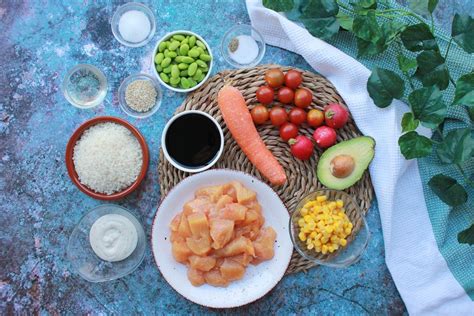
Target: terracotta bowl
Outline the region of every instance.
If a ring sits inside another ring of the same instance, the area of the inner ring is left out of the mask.
[[[70,138],[67,145],[66,150],[65,159],[68,172],[69,175],[74,184],[84,193],[96,199],[103,200],[108,200],[108,201],[121,199],[136,190],[145,177],[149,163],[149,150],[143,135],[132,125],[128,122],[120,118],[108,116],[100,116],[87,121],[77,128]],[[128,129],[137,139],[141,147],[143,157],[141,170],[136,180],[127,188],[122,191],[109,195],[96,192],[83,184],[79,180],[78,174],[75,170],[73,159],[73,151],[76,143],[81,137],[84,131],[93,125],[106,122],[110,122],[122,125]]]

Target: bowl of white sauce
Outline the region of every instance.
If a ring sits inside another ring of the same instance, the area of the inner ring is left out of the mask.
[[[142,262],[145,254],[146,244],[145,234],[141,224],[136,217],[123,207],[113,204],[105,204],[94,208],[83,217],[74,229],[69,239],[67,250],[67,256],[74,270],[82,277],[88,281],[93,282],[102,282],[114,280],[120,278],[133,272]]]
[[[155,18],[153,12],[144,4],[133,2],[129,2],[117,8],[111,20],[111,26],[114,37],[122,44],[129,47],[140,47],[146,45],[152,38],[155,32],[156,26]]]

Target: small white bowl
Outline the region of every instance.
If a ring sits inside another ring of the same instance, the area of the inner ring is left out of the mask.
[[[175,167],[180,170],[191,173],[196,173],[201,172],[210,168],[219,160],[222,154],[224,147],[224,137],[222,129],[218,122],[210,115],[202,111],[194,110],[189,110],[180,113],[172,117],[166,124],[163,130],[161,140],[161,144],[165,158]],[[201,167],[191,168],[182,165],[176,161],[170,156],[166,147],[166,135],[169,128],[174,121],[179,117],[193,113],[203,115],[210,119],[216,126],[219,132],[220,138],[220,145],[219,150],[213,159],[206,165]]]
[[[162,37],[157,43],[153,51],[151,58],[151,63],[154,73],[161,84],[167,88],[173,91],[178,92],[183,92],[185,93],[193,91],[197,89],[205,83],[209,77],[212,70],[213,65],[214,61],[214,57],[211,49],[208,43],[199,35],[193,32],[185,30],[178,30],[169,33]],[[176,88],[166,83],[160,78],[159,74],[156,69],[154,59],[158,52],[158,48],[160,43],[177,34],[189,35],[193,35],[205,45],[210,56],[211,56],[211,60],[209,65],[209,69],[206,75],[202,81],[195,86],[188,89],[184,89]]]
[[[118,7],[112,17],[111,22],[111,26],[112,32],[114,36],[119,42],[125,46],[132,47],[140,47],[145,45],[153,38],[156,28],[156,23],[154,15],[152,11],[145,5],[141,3],[130,2],[125,4]],[[130,42],[124,39],[120,33],[118,27],[121,16],[125,13],[132,10],[143,12],[147,16],[150,22],[150,32],[144,40],[140,42]]]
[[[141,73],[139,74],[134,74],[129,76],[123,80],[118,90],[119,104],[122,110],[127,114],[132,117],[137,118],[144,118],[148,117],[152,115],[160,108],[162,100],[162,92],[159,84],[156,79],[146,74]],[[137,80],[145,80],[151,82],[155,88],[157,95],[155,104],[147,111],[143,112],[139,112],[129,107],[125,99],[126,90],[129,84]]]

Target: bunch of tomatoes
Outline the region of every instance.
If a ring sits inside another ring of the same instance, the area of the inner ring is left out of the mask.
[[[256,125],[265,124],[270,118],[271,124],[279,128],[280,137],[286,142],[290,143],[292,155],[301,160],[307,160],[311,157],[314,147],[313,143],[310,138],[303,135],[299,135],[299,126],[305,123],[314,128],[313,139],[320,148],[327,148],[335,144],[337,136],[335,129],[344,127],[349,117],[349,113],[345,107],[339,104],[335,103],[328,104],[323,111],[316,109],[312,109],[306,111],[311,104],[313,96],[310,90],[300,86],[303,80],[301,72],[294,70],[289,70],[286,74],[280,69],[277,68],[268,70],[265,74],[265,79],[266,85],[260,86],[256,92],[256,97],[259,102],[251,111],[251,115],[253,120]],[[267,108],[275,99],[285,105],[294,105],[289,112],[283,107],[277,105]]]

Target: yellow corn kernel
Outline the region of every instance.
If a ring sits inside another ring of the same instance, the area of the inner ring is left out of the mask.
[[[304,219],[302,218],[301,217],[298,221],[298,225],[301,227],[303,227],[305,223]]]
[[[343,238],[342,237],[339,241],[339,244],[344,247],[345,246],[347,245],[347,240]]]
[[[333,251],[334,253],[334,247],[331,245],[333,244],[326,246],[328,247],[328,251],[332,253]]]
[[[353,225],[350,221],[348,224],[348,228],[351,228],[352,230],[353,226]]]
[[[307,223],[311,222],[309,221],[312,220],[310,216],[308,215],[306,215],[303,217],[306,223]]]
[[[332,211],[336,209],[336,203],[334,202],[330,202],[328,205],[328,209]]]
[[[314,242],[315,246],[317,246],[321,247],[322,245],[321,241],[316,239]]]
[[[327,245],[323,245],[321,249],[321,251],[324,255],[325,254],[328,252],[328,246]]]
[[[327,234],[331,234],[334,230],[334,227],[332,226],[327,226],[326,228],[326,232]]]
[[[326,244],[329,240],[330,239],[326,236],[324,236],[321,238],[321,242],[324,244]]]
[[[316,199],[317,201],[321,203],[322,202],[323,202],[327,200],[327,196],[323,195],[322,196],[318,196]]]
[[[302,208],[300,211],[300,213],[303,217],[304,216],[308,215],[308,210],[306,208]]]
[[[335,243],[333,244],[332,245],[335,250],[339,249],[339,244]]]
[[[307,249],[310,250],[314,248],[314,244],[311,243],[307,245]]]
[[[349,228],[347,228],[343,231],[348,235],[351,233],[352,229],[348,227]]]
[[[307,238],[305,233],[304,232],[300,232],[298,235],[298,236],[301,241],[305,241],[306,239]]]
[[[338,208],[342,208],[344,206],[344,202],[341,200],[336,200],[336,205]]]
[[[330,240],[332,241],[330,242],[337,243],[339,241],[339,237],[337,235],[333,235],[334,236],[331,236]]]
[[[310,233],[310,237],[314,239],[315,239],[317,235],[316,231],[314,231]]]
[[[321,246],[319,246],[315,245],[315,248],[314,248],[316,252],[321,252]]]

